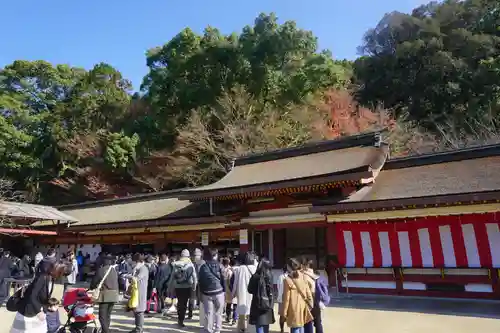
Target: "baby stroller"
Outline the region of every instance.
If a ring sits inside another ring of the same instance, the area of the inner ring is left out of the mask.
[[[88,294],[86,289],[82,288],[75,288],[67,291],[64,296],[63,305],[64,308],[67,313],[68,319],[64,326],[57,332],[61,333],[69,331],[71,333],[97,333],[98,331],[95,314],[94,313],[93,303],[91,298]],[[94,327],[89,327],[90,323]]]

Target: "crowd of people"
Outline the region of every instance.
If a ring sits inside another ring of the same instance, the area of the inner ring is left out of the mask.
[[[10,251],[6,251],[0,248],[0,298],[3,302],[9,295],[9,280],[31,280],[35,275],[37,266],[44,259],[44,255],[41,253],[37,253],[33,258],[27,254],[21,258],[11,255]],[[60,258],[60,262],[70,261],[72,262],[71,271],[65,278],[65,290],[69,286],[76,283],[76,277],[78,273],[78,267],[73,254],[65,254]],[[55,249],[49,249],[45,256],[46,259],[49,259],[55,262],[56,260],[56,253]]]
[[[130,333],[142,333],[144,329],[145,314],[155,312],[168,316],[176,311],[178,327],[184,327],[186,320],[192,319],[194,309],[200,308],[200,322],[205,332],[217,333],[221,331],[223,322],[235,326],[238,332],[246,332],[249,325],[254,325],[257,333],[268,333],[270,326],[278,319],[282,333],[287,325],[292,333],[322,333],[322,310],[329,301],[327,281],[312,269],[311,262],[304,259],[290,258],[277,281],[277,289],[274,288],[271,263],[265,258],[259,258],[252,252],[241,253],[234,257],[220,257],[216,249],[207,248],[202,251],[196,248],[192,256],[186,248],[177,257],[171,258],[166,254],[157,255],[129,254],[118,256],[107,253],[100,253],[93,266],[95,274],[91,277],[89,290],[98,291],[95,301],[99,306],[99,319],[102,332],[109,333],[114,305],[120,301],[120,294],[131,297],[131,291],[135,289],[134,302],[128,301],[128,310],[134,314],[135,327]],[[19,304],[11,333],[27,332],[32,333],[52,331],[59,322],[52,318],[58,301],[51,297],[53,284],[56,279],[63,277],[65,290],[77,281],[77,275],[84,279],[90,275],[84,270],[80,252],[76,257],[72,251],[68,252],[63,260],[53,260],[55,251],[51,250],[32,267],[34,278],[25,291],[23,299]],[[279,304],[275,315],[275,302]],[[172,300],[170,304],[166,304],[166,299]],[[39,327],[46,325],[45,331]]]

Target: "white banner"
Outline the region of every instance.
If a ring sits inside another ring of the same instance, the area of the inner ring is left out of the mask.
[[[248,244],[248,230],[246,229],[240,229],[240,244]]]

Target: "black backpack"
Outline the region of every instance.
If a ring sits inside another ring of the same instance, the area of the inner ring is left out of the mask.
[[[260,275],[257,287],[257,308],[262,311],[267,311],[273,308],[273,296],[272,291],[266,277]]]
[[[186,265],[184,266],[174,266],[174,271],[173,276],[175,280],[178,284],[186,284],[193,285],[194,283],[193,278],[194,270],[194,266],[191,271],[189,275],[188,269],[189,271],[190,266]]]

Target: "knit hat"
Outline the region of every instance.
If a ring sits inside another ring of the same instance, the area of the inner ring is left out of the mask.
[[[190,257],[190,253],[189,250],[185,249],[183,251],[182,249],[181,256],[183,258],[188,258]]]

